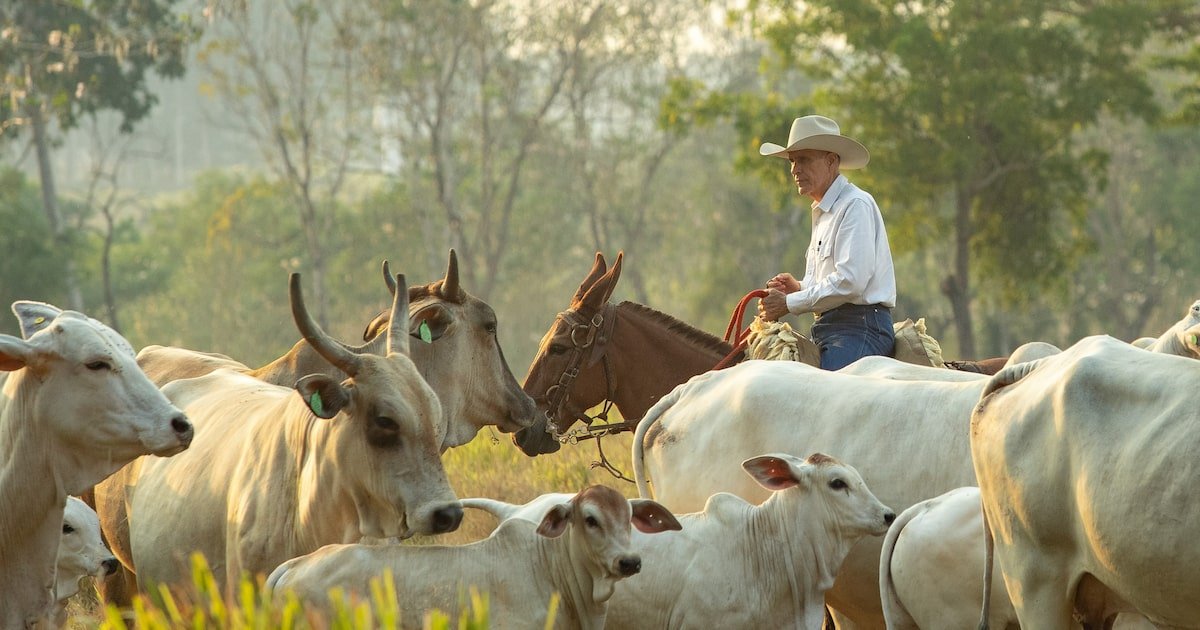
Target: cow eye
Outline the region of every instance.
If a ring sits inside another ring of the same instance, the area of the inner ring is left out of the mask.
[[[64,522],[62,528],[62,532],[64,535],[72,533],[75,531],[75,528],[69,524]]]
[[[393,420],[389,418],[381,416],[377,416],[373,420],[374,427],[379,430],[384,431],[395,432],[399,430],[398,424]]]
[[[382,416],[377,416],[372,418],[366,432],[368,443],[375,447],[384,448],[396,448],[400,446],[401,441],[400,428],[397,422],[390,418]]]
[[[593,528],[598,528],[599,524],[598,520],[593,516],[587,516],[585,519],[585,523],[588,527]]]
[[[488,334],[492,334],[492,335],[496,334],[498,330],[498,326],[497,322],[490,322],[484,325],[485,330]]]
[[[85,364],[85,367],[90,370],[95,371],[107,370],[111,370],[112,368],[111,364],[106,361],[102,360],[97,360]]]
[[[843,490],[849,488],[846,482],[839,478],[835,478],[829,482],[829,487],[835,490]]]

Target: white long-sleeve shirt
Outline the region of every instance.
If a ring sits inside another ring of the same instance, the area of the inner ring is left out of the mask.
[[[815,312],[819,314],[845,304],[869,305],[879,303],[891,308],[896,302],[896,285],[893,261],[880,209],[872,196],[848,181],[845,176],[839,174],[820,201],[812,204],[812,235],[806,255],[806,267],[801,290],[786,295],[788,310],[793,313]]]

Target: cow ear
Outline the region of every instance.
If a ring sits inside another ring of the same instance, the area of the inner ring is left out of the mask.
[[[790,462],[780,456],[772,455],[765,455],[745,460],[742,464],[743,468],[761,485],[765,488],[773,491],[786,489],[798,485],[801,481],[801,477],[793,468]]]
[[[444,335],[453,322],[453,316],[447,308],[440,304],[433,304],[422,309],[410,317],[410,336],[426,343],[431,343]]]
[[[387,326],[390,320],[390,309],[383,311],[370,322],[369,322],[364,330],[362,335],[363,341],[370,341],[380,334],[387,330]]]
[[[540,535],[551,538],[555,538],[563,534],[568,526],[571,509],[571,504],[566,503],[553,506],[543,518],[536,531]]]
[[[32,346],[26,341],[9,335],[0,335],[0,371],[14,371],[26,367],[33,350]]]
[[[329,419],[334,417],[348,405],[350,398],[347,389],[332,378],[325,375],[316,374],[303,377],[296,382],[295,388],[314,415],[321,418]]]
[[[1185,348],[1195,356],[1200,356],[1200,324],[1187,328],[1181,335],[1181,340]]]
[[[27,339],[37,332],[46,327],[63,311],[52,305],[40,302],[22,300],[12,303],[12,310],[19,320],[22,337]]]
[[[638,530],[644,533],[658,533],[669,530],[680,531],[682,527],[673,514],[664,506],[654,501],[646,499],[631,499],[632,516],[631,522]]]

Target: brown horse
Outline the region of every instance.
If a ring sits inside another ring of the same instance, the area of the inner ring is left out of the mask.
[[[664,395],[693,376],[711,369],[733,349],[729,343],[665,314],[631,301],[613,305],[608,302],[620,276],[623,253],[619,253],[610,270],[602,254],[597,253],[592,269],[576,291],[567,310],[560,312],[543,338],[522,388],[535,400],[539,413],[533,425],[514,434],[513,442],[529,456],[556,452],[561,446],[547,430],[547,422],[552,419],[560,432],[578,420],[586,420],[585,411],[607,400],[613,403],[625,419],[636,420]]]
[[[550,419],[562,433],[576,421],[589,419],[584,412],[609,400],[627,421],[636,422],[658,399],[693,376],[711,369],[733,350],[725,341],[651,308],[629,301],[614,305],[608,303],[620,275],[623,253],[619,253],[611,270],[601,253],[597,252],[593,266],[573,296],[568,309],[558,314],[540,345],[522,387],[537,403],[538,413],[534,424],[513,434],[513,442],[528,456],[557,452],[561,446],[548,429]],[[976,361],[947,361],[946,368],[992,375],[1005,363],[1007,356]]]

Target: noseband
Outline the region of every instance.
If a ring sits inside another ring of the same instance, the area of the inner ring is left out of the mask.
[[[582,367],[588,367],[602,360],[604,368],[607,392],[605,409],[596,417],[605,417],[612,403],[613,385],[608,357],[604,352],[606,342],[610,339],[615,323],[615,309],[611,304],[607,304],[589,320],[585,320],[577,311],[570,309],[560,312],[555,319],[560,319],[569,326],[572,351],[563,372],[555,383],[548,388],[545,395],[548,405],[545,414],[547,421],[547,430],[557,441],[563,438],[555,421],[562,413],[569,399],[570,390]],[[582,420],[589,425],[593,419],[577,411],[570,421]]]

